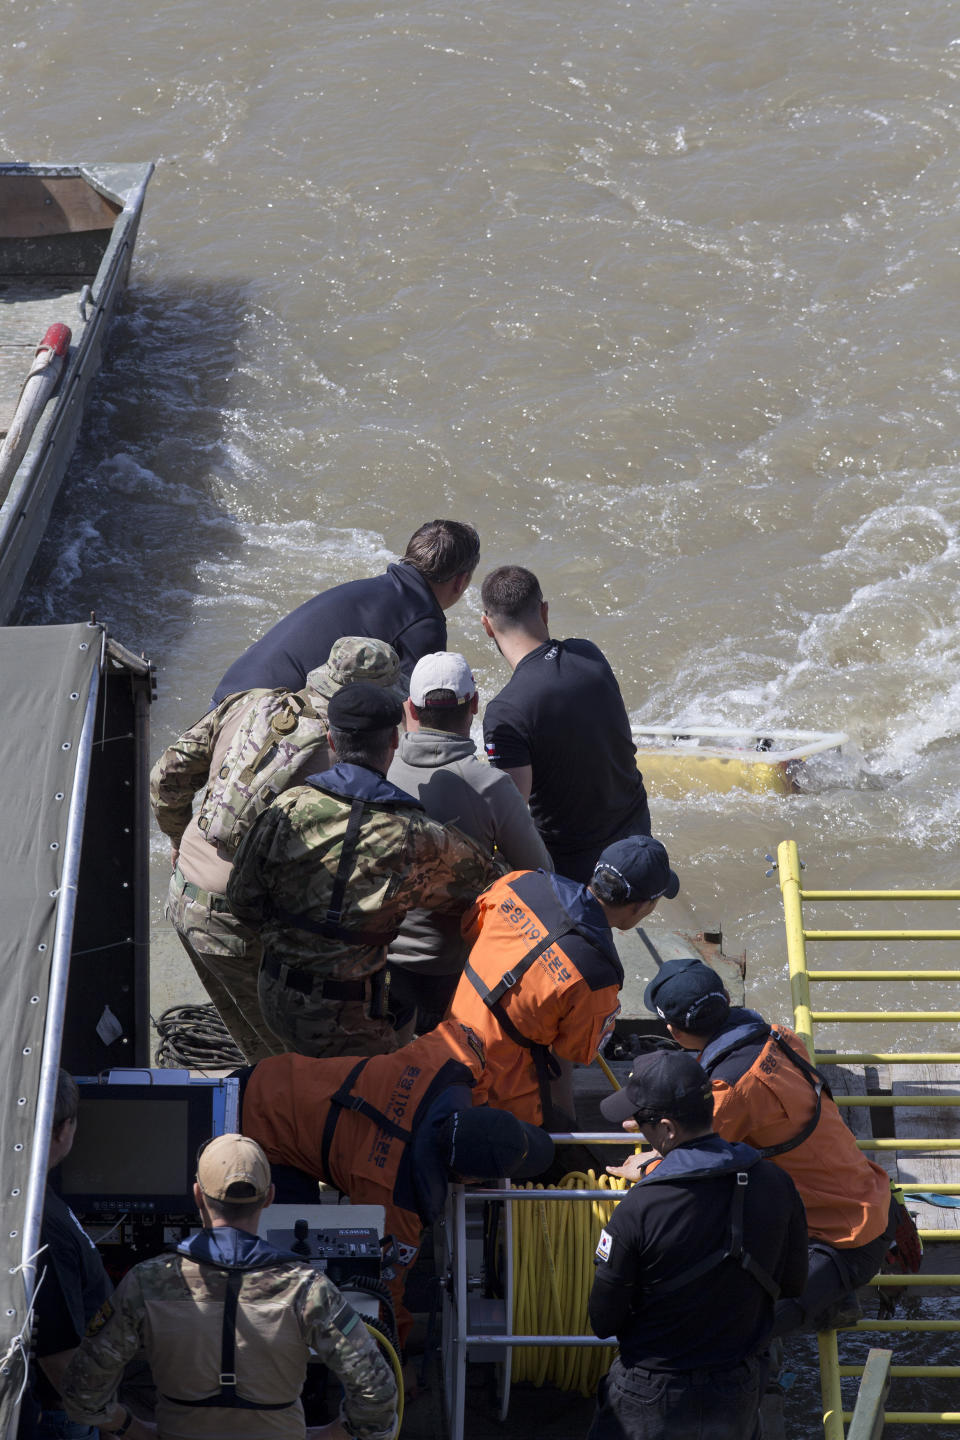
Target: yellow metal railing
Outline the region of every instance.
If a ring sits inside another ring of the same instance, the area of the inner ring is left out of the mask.
[[[808,943],[960,941],[960,929],[811,929],[804,925],[804,904],[816,902],[960,902],[960,890],[804,890],[797,847],[792,840],[778,846],[777,865],[784,909],[791,996],[796,1028],[813,1063],[875,1065],[960,1064],[959,1052],[817,1052],[815,1024],[958,1023],[960,1010],[814,1010],[811,1000],[811,984],[852,981],[890,985],[908,982],[960,983],[960,970],[808,969]],[[868,1389],[866,1367],[840,1364],[835,1330],[818,1335],[825,1440],[844,1440],[844,1422],[854,1418],[843,1409],[841,1377],[864,1375],[864,1416],[859,1405],[847,1438],[880,1435],[885,1424],[937,1425],[960,1429],[960,1411],[884,1411],[877,1399],[890,1377],[960,1378],[960,1366],[874,1365]],[[895,1116],[898,1107],[948,1109],[960,1105],[960,1096],[836,1096],[838,1105],[890,1111]],[[951,1155],[960,1150],[960,1124],[955,1138],[860,1139],[857,1143],[862,1150]],[[853,1330],[901,1333],[960,1331],[960,1321],[890,1320],[861,1321]],[[948,1274],[877,1276],[872,1283],[879,1287],[960,1287],[960,1275]],[[959,1183],[899,1184],[904,1193],[960,1194]],[[922,1229],[923,1241],[960,1241],[960,1229]],[[885,1383],[878,1387],[875,1376],[881,1367]]]

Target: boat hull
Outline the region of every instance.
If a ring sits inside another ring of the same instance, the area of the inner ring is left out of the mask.
[[[26,577],[47,525],[75,446],[90,386],[100,366],[109,324],[127,282],[145,191],[153,168],[152,164],[51,166],[0,165],[0,197],[6,184],[33,177],[40,181],[80,180],[116,214],[93,278],[85,279],[82,250],[84,230],[65,232],[61,239],[72,248],[69,259],[59,259],[53,252],[53,239],[0,237],[0,281],[6,282],[0,295],[0,326],[5,337],[15,333],[15,326],[29,323],[30,309],[21,298],[30,279],[39,277],[38,266],[72,264],[77,270],[62,286],[66,313],[55,317],[71,327],[73,338],[61,383],[37,424],[26,453],[0,506],[0,624],[8,623],[15,614]],[[38,344],[43,330],[32,338]]]

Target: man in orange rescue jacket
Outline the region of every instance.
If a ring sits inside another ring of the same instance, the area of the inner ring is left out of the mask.
[[[513,872],[493,883],[464,916],[461,928],[473,945],[448,1013],[480,1035],[486,1054],[486,1068],[478,1083],[478,1096],[528,1122],[563,1129],[571,1128],[572,1095],[564,1095],[558,1108],[550,1088],[561,1074],[561,1061],[591,1063],[617,1018],[623,973],[611,929],[630,930],[653,911],[660,897],[674,898],[680,888],[663,844],[647,835],[635,835],[614,842],[601,853],[588,887],[544,871]]]
[[[318,1180],[337,1186],[355,1204],[376,1204],[385,1207],[385,1231],[395,1240],[397,1259],[384,1273],[393,1297],[401,1343],[405,1342],[412,1321],[402,1302],[406,1277],[418,1254],[422,1229],[441,1215],[451,1179],[528,1178],[541,1174],[553,1160],[553,1144],[545,1133],[504,1112],[485,1107],[474,1109],[476,1079],[483,1072],[483,1050],[476,1036],[457,1022],[446,1020],[435,1030],[390,1054],[369,1057],[315,1058],[292,1053],[268,1058],[242,1073],[241,1130],[260,1144],[272,1164],[278,1203],[316,1202]]]
[[[666,1021],[669,1033],[683,1049],[695,1051],[714,1088],[714,1128],[725,1140],[746,1142],[790,1174],[805,1206],[810,1238],[808,1282],[801,1298],[778,1301],[774,1335],[805,1325],[826,1329],[857,1306],[851,1293],[875,1275],[895,1234],[899,1212],[885,1171],[862,1154],[817,1070],[810,1064],[804,1042],[785,1026],[772,1026],[757,1012],[731,1006],[720,976],[698,959],[679,959],[666,962],[645,990],[645,1005]],[[630,1172],[631,1161],[613,1173]]]

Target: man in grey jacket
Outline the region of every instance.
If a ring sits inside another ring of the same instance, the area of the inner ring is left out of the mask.
[[[408,727],[387,775],[389,780],[421,802],[431,820],[456,826],[493,855],[495,849],[510,871],[552,869],[550,857],[534,826],[527,806],[510,777],[477,758],[475,742],[470,738],[471,721],[478,711],[479,698],[472,673],[462,654],[439,652],[421,658],[411,674],[409,701],[405,705]],[[459,918],[418,910],[409,913],[388,952],[391,1005],[402,1031],[423,1033],[438,1023],[455,991],[468,948],[461,938]]]

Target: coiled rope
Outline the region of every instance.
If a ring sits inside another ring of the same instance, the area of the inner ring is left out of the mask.
[[[526,1202],[513,1205],[513,1327],[516,1334],[592,1335],[586,1308],[594,1277],[594,1257],[599,1235],[630,1182],[591,1170],[567,1174],[555,1189],[610,1189],[611,1200]],[[608,1371],[617,1349],[613,1347],[517,1347],[513,1350],[512,1380],[552,1385],[563,1390],[578,1390],[585,1398],[594,1394],[600,1378]],[[540,1189],[544,1187],[529,1185],[517,1188]]]
[[[155,1064],[160,1068],[211,1069],[234,1069],[247,1063],[227,1030],[213,1004],[183,1004],[173,1006],[164,1011],[154,1023],[159,1039],[155,1057]]]

